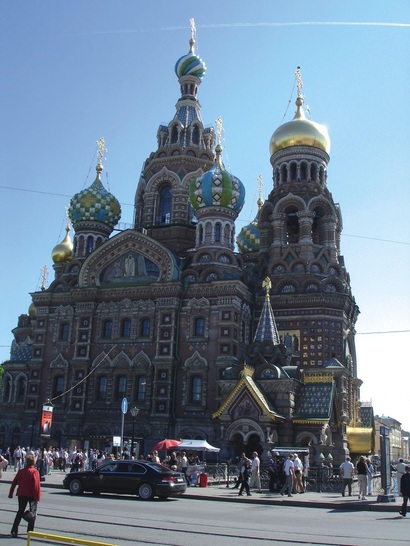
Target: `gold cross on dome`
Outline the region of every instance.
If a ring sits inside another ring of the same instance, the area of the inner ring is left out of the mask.
[[[96,143],[98,147],[98,164],[101,166],[104,158],[104,153],[107,152],[107,148],[105,146],[105,142],[104,137],[101,137]]]

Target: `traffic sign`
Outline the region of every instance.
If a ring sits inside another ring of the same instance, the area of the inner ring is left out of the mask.
[[[123,398],[121,404],[121,410],[124,415],[127,413],[128,409],[128,403],[127,398]]]

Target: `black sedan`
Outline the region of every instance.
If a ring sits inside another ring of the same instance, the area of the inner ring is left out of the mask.
[[[123,460],[113,460],[104,463],[94,470],[74,472],[67,474],[63,481],[64,487],[69,490],[72,495],[79,495],[86,491],[96,494],[102,493],[135,494],[144,500],[150,500],[157,496],[162,499],[183,494],[186,490],[187,485],[183,474],[171,470],[159,464],[145,461]]]

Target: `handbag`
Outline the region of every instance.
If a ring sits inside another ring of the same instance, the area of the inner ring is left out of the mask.
[[[29,522],[33,522],[36,518],[37,512],[37,502],[33,501],[29,502],[30,509],[25,511],[22,517],[25,521]]]

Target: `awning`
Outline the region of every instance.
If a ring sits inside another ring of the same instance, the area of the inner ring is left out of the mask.
[[[374,433],[373,428],[355,427],[347,427],[347,435],[349,452],[355,454],[367,455],[373,452],[374,448]]]
[[[178,451],[183,450],[202,451],[215,452],[219,452],[220,448],[215,447],[211,445],[205,440],[201,440],[181,439],[181,443],[178,446]]]

